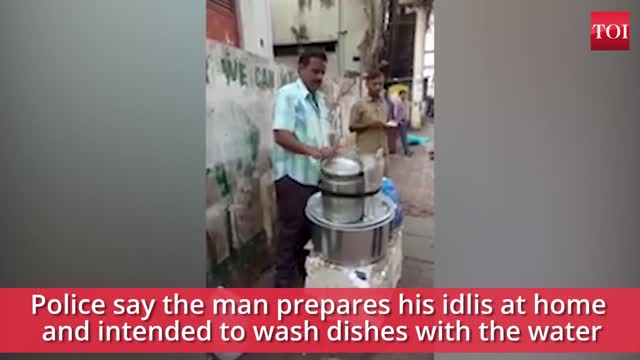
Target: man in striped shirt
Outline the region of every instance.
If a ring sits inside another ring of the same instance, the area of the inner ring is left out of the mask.
[[[400,136],[401,143],[404,151],[405,155],[409,157],[413,154],[408,144],[409,113],[408,110],[407,97],[407,93],[404,89],[399,91],[399,98],[396,103],[394,107],[395,113],[395,118],[398,125]]]
[[[326,69],[327,56],[322,52],[309,51],[299,57],[299,79],[280,88],[277,93],[273,113],[273,132],[275,142],[272,155],[273,169],[278,209],[279,239],[276,251],[276,264],[275,287],[298,287],[304,282],[306,253],[304,247],[311,237],[311,225],[305,214],[306,203],[310,196],[318,191],[320,161],[335,154],[335,150],[330,143],[330,124],[328,120],[328,109],[319,91]]]

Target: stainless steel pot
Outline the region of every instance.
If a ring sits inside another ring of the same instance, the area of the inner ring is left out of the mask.
[[[331,221],[339,223],[354,223],[360,221],[364,215],[364,211],[365,181],[362,162],[356,157],[344,155],[340,155],[329,159],[322,163],[319,186],[322,193],[322,198],[324,217]]]
[[[388,245],[392,235],[391,231],[393,216],[395,212],[395,204],[386,196],[380,193],[373,198],[377,211],[374,217],[352,224],[342,224],[331,221],[323,217],[321,193],[317,193],[309,199],[306,209],[306,214],[312,223],[312,240],[314,251],[328,262],[344,266],[361,266],[374,263],[383,258],[387,254]]]

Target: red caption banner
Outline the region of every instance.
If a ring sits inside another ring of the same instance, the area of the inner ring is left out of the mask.
[[[0,353],[62,353],[66,352],[103,353],[129,353],[300,352],[428,353],[433,352],[613,352],[640,353],[640,339],[636,328],[640,320],[638,308],[640,289],[0,289]]]

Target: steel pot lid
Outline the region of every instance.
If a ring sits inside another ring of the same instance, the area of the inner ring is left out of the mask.
[[[393,220],[396,210],[396,206],[389,197],[381,193],[379,193],[373,197],[374,203],[373,207],[374,211],[373,216],[365,218],[361,221],[354,223],[339,223],[328,220],[324,215],[321,192],[317,192],[309,198],[305,210],[307,217],[315,224],[337,230],[350,231],[367,230],[389,223]]]
[[[363,171],[362,163],[357,159],[345,156],[337,156],[327,160],[323,162],[322,167],[322,171],[326,174],[333,176],[344,177],[357,176],[362,175]]]

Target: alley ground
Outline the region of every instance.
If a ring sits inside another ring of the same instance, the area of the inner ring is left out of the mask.
[[[434,171],[433,162],[429,158],[428,152],[433,145],[429,144],[425,146],[413,146],[414,155],[410,157],[405,157],[399,154],[392,155],[390,165],[390,175],[396,184],[405,214],[405,222],[403,232],[403,249],[404,257],[402,277],[398,286],[406,288],[424,288],[433,286],[433,259],[432,255],[433,243],[433,187]],[[220,360],[364,360],[424,360],[433,359],[433,354],[247,354],[240,356],[236,354],[217,354]],[[433,140],[433,127],[430,125],[414,134],[428,137]],[[266,274],[255,287],[269,287],[271,283],[271,274]]]
[[[403,251],[404,257],[402,277],[398,286],[406,288],[420,288],[433,286],[432,274],[433,270],[433,259],[432,255],[433,241],[433,230],[434,198],[433,194],[434,172],[434,163],[430,159],[428,154],[433,145],[430,143],[425,146],[415,146],[411,148],[414,153],[412,157],[406,157],[400,154],[395,154],[391,157],[389,173],[397,188],[405,215],[405,221],[403,229]],[[430,124],[420,131],[415,132],[416,135],[426,136],[433,140],[433,126]],[[424,359],[424,357],[415,357],[415,359]]]
[[[433,162],[429,159],[428,152],[432,147],[432,142],[424,146],[416,146],[412,147],[414,154],[412,157],[407,157],[397,154],[391,155],[390,166],[390,175],[396,185],[400,194],[403,208],[406,215],[419,218],[432,218],[434,210],[433,181],[434,177],[434,171]],[[413,133],[420,136],[426,136],[433,140],[434,128],[430,123],[427,127]]]

